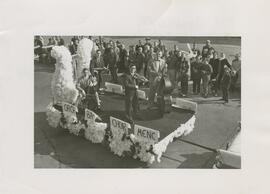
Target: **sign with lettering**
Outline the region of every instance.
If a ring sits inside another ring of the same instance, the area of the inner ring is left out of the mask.
[[[115,117],[110,117],[110,124],[111,130],[121,130],[125,132],[126,133],[128,133],[128,129],[131,128],[130,124],[119,119],[113,118]]]
[[[71,115],[76,116],[76,112],[78,112],[78,111],[77,107],[71,104],[64,102],[62,103],[63,113],[66,115]]]
[[[95,120],[97,116],[94,112],[88,109],[85,109],[85,120],[95,121]]]
[[[160,136],[160,134],[158,130],[156,130],[145,127],[137,125],[135,125],[134,128],[134,134],[138,139],[149,142],[158,142],[158,140]]]

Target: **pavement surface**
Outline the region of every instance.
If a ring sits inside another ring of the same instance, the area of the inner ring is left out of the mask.
[[[198,103],[198,111],[196,115],[196,121],[194,131],[187,136],[179,139],[169,145],[166,151],[163,155],[160,163],[156,162],[150,165],[144,163],[129,157],[122,158],[115,155],[105,146],[98,144],[94,144],[79,136],[75,136],[60,128],[55,129],[49,126],[46,120],[45,108],[52,101],[50,90],[51,78],[54,70],[51,66],[36,64],[35,67],[34,90],[34,136],[34,167],[37,168],[211,168],[215,157],[215,153],[212,149],[225,148],[226,144],[235,133],[237,124],[241,119],[241,106],[240,95],[236,93],[231,95],[233,99],[226,105],[217,99],[221,97],[211,97],[206,99],[198,96],[189,96],[189,99]],[[176,124],[168,121],[159,123],[154,120],[139,121],[144,123],[145,125],[152,126],[163,124],[162,129],[166,128]],[[110,103],[109,100],[116,100],[107,96],[106,95],[104,103]],[[122,110],[120,105],[117,110]]]

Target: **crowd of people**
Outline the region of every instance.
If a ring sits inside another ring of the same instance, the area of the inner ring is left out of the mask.
[[[222,94],[222,99],[226,104],[229,99],[229,92],[236,89],[237,84],[241,78],[241,62],[240,55],[236,53],[234,61],[230,64],[224,52],[219,52],[214,48],[208,39],[202,50],[197,49],[194,43],[193,48],[188,51],[181,51],[176,44],[172,50],[167,49],[161,40],[151,42],[151,38],[145,38],[144,44],[140,39],[136,45],[130,45],[127,49],[125,44],[119,41],[110,40],[106,41],[100,37],[94,40],[91,36],[86,37],[94,41],[93,56],[90,65],[90,73],[93,73],[93,69],[105,69],[110,72],[113,83],[119,83],[119,74],[130,73],[130,67],[136,68],[136,74],[144,77],[149,80],[150,94],[149,93],[150,105],[154,100],[154,96],[157,90],[157,84],[161,75],[166,75],[170,80],[174,88],[178,93],[180,97],[185,97],[191,94],[196,95],[202,95],[205,99],[211,95],[218,96],[220,90]],[[71,43],[65,44],[64,38],[55,36],[48,39],[48,43],[45,47],[43,38],[40,36],[35,37],[35,54],[50,63],[54,63],[49,54],[52,45],[65,45],[69,48],[71,55],[76,55],[79,42],[82,38],[87,38],[84,36],[75,36],[71,38]],[[98,90],[102,81],[102,70],[97,75]],[[189,81],[193,83],[192,91],[189,91]]]

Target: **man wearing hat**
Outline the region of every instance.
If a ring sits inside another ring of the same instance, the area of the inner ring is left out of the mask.
[[[129,69],[129,72],[124,75],[124,79],[125,95],[125,107],[126,117],[129,122],[133,123],[132,110],[132,108],[136,116],[138,116],[138,109],[139,109],[138,105],[138,101],[137,88],[138,90],[137,80],[135,72],[136,72],[136,67],[135,65],[131,65]]]
[[[152,45],[150,42],[151,39],[148,37],[146,39],[145,37],[146,43],[144,45],[144,49],[147,44],[151,49]]]

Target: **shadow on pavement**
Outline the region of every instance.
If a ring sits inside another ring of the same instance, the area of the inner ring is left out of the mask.
[[[199,169],[208,168],[206,169],[212,168],[212,167],[214,163],[215,158],[215,154],[212,152],[205,152],[202,154],[181,154],[182,158],[183,157],[187,159],[179,165],[178,168],[194,168],[196,169],[201,168]],[[203,164],[201,164],[201,161],[207,161]]]
[[[46,114],[43,112],[36,112],[34,115],[34,155],[46,155],[51,157],[66,167],[77,168],[146,168],[148,165],[144,163],[129,157],[119,157],[115,155],[106,147],[100,144],[94,144],[80,136],[75,136],[71,134],[66,130],[61,128],[53,128],[48,125],[46,118]],[[44,163],[44,165],[40,162],[47,162],[45,161],[40,161],[35,159],[35,167],[44,168],[41,166],[48,166]],[[47,168],[59,168],[59,166],[51,166]]]

